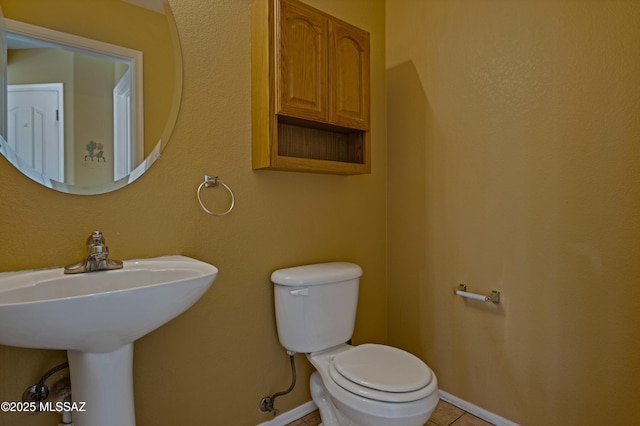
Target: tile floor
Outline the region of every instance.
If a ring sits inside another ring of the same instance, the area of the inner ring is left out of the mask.
[[[425,426],[490,426],[493,425],[453,405],[441,400],[435,410],[431,417]],[[293,421],[285,426],[316,426],[320,425],[321,421],[318,411],[314,411],[300,419]]]

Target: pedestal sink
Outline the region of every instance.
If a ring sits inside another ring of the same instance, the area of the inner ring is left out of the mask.
[[[167,256],[158,258],[124,261],[123,269],[64,276],[62,268],[0,273],[0,344],[28,348],[67,350],[70,369],[73,402],[84,402],[84,411],[73,412],[73,426],[135,426],[132,373],[133,342],[184,312],[198,300],[215,280],[218,271],[215,266],[183,256]]]

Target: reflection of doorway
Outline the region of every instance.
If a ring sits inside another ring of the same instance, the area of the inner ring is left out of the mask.
[[[9,145],[23,162],[34,170],[49,178],[64,183],[64,155],[63,84],[57,83],[41,84],[8,85],[8,129],[7,133]]]

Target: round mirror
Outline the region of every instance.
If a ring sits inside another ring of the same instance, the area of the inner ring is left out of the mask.
[[[132,182],[148,169],[160,155],[173,129],[177,117],[182,91],[182,60],[177,30],[170,7],[166,0],[0,0],[3,23],[2,46],[3,56],[0,67],[1,98],[0,105],[0,153],[26,176],[52,189],[73,194],[100,194],[118,189]]]

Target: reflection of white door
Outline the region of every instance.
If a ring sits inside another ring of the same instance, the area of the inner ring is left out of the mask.
[[[135,154],[131,118],[131,94],[130,73],[128,69],[113,90],[114,122],[114,180],[116,181],[124,177],[128,176],[135,166]]]
[[[64,182],[63,83],[51,83],[49,84],[8,85],[8,141],[10,146],[21,160],[34,170],[51,179]]]

